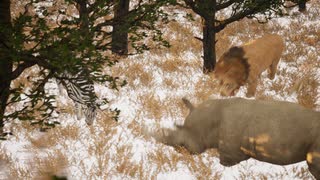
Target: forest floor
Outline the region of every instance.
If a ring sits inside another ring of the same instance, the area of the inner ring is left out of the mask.
[[[172,46],[168,49],[154,49],[142,54],[119,59],[118,63],[111,69],[105,69],[114,75],[126,80],[129,83],[118,91],[112,90],[102,84],[95,85],[96,94],[101,98],[108,98],[110,102],[110,108],[117,108],[121,110],[118,123],[111,119],[108,113],[99,112],[98,117],[92,126],[88,127],[83,120],[78,121],[73,111],[73,102],[67,97],[66,92],[60,92],[55,81],[48,83],[46,87],[49,92],[58,96],[59,120],[62,124],[44,133],[25,122],[16,121],[11,124],[14,135],[7,140],[0,142],[0,179],[44,179],[50,174],[65,176],[71,179],[205,179],[312,179],[305,162],[284,166],[273,165],[251,159],[231,167],[225,167],[219,164],[218,154],[214,149],[198,155],[191,155],[184,151],[179,152],[144,135],[144,127],[156,130],[162,127],[173,127],[174,123],[182,124],[188,112],[187,108],[182,104],[181,97],[187,97],[196,105],[209,98],[222,98],[217,92],[217,82],[209,76],[202,73],[202,45],[194,36],[201,37],[201,25],[199,17],[195,17],[196,21],[188,21],[182,17],[187,14],[183,11],[173,10],[177,13],[169,24],[161,27]],[[255,99],[268,99],[290,101],[312,109],[320,111],[320,2],[316,0],[310,0],[307,4],[307,12],[301,13],[296,9],[288,10],[289,16],[274,19],[265,24],[261,24],[251,19],[244,19],[230,25],[216,36],[218,41],[216,45],[217,57],[233,45],[239,45],[268,33],[280,34],[283,38],[286,48],[279,63],[275,79],[271,80],[267,78],[267,72],[262,73]],[[244,98],[246,91],[246,87],[242,87],[235,96]]]

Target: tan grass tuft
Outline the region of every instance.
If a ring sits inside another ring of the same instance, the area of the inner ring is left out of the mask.
[[[133,63],[126,67],[117,67],[113,69],[113,72],[114,76],[119,76],[124,75],[126,78],[127,83],[128,81],[128,86],[133,87],[131,88],[136,89],[139,84],[143,86],[149,86],[152,81],[153,77],[151,76],[153,75],[148,72],[147,72],[143,64],[137,63]]]
[[[36,148],[40,149],[45,148],[46,148],[56,145],[58,141],[58,138],[55,137],[51,135],[52,136],[48,135],[41,135],[40,137],[36,137],[36,138],[29,137],[29,140],[33,147]]]
[[[57,101],[57,111],[62,114],[75,114],[75,108],[71,100],[71,98],[68,104],[64,104],[59,101]]]
[[[218,86],[217,82],[213,77],[209,75],[210,76],[205,76],[204,78],[199,80],[195,86],[196,92],[195,92],[196,94],[195,95],[200,102],[207,100],[209,97],[211,95],[218,92],[217,88]]]
[[[317,105],[316,103],[318,92],[317,94],[317,89],[319,85],[319,84],[318,80],[314,79],[314,77],[312,76],[306,76],[308,77],[304,77],[304,78],[298,86],[298,103],[308,108],[314,109]]]
[[[167,25],[166,29],[170,29],[170,31],[164,33],[165,35],[164,37],[169,40],[170,40],[170,43],[171,47],[169,48],[170,54],[175,55],[173,56],[178,56],[185,51],[200,52],[202,48],[202,43],[194,37],[191,27],[196,26],[201,30],[201,28],[200,23],[196,22],[192,22],[195,24],[190,26],[186,26],[178,22],[172,21]],[[158,51],[154,51],[155,54]]]
[[[19,166],[17,167],[15,167],[12,163],[11,166],[9,168],[8,179],[19,179],[23,177],[23,178],[28,179],[32,179],[33,177],[32,171],[31,173],[30,170]]]
[[[55,175],[61,175],[68,164],[68,160],[66,156],[59,150],[54,150],[53,152],[47,153],[47,154],[46,158],[37,158],[33,160],[34,165],[33,163],[34,169],[38,169],[37,175],[38,173],[38,179],[46,179],[46,178],[50,179],[50,176]]]
[[[144,95],[140,97],[140,100],[144,108],[143,108],[149,118],[151,118],[160,119],[162,116],[164,112],[163,111],[163,105],[161,101],[159,99],[155,94],[149,94],[151,95],[144,96]]]
[[[115,167],[117,171],[121,174],[126,174],[130,176],[131,177],[135,177],[137,175],[139,168],[140,170],[139,165],[135,165],[137,164],[131,162],[129,158],[123,158],[121,162],[116,166],[118,167]]]

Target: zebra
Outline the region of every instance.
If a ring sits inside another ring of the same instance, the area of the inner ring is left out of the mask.
[[[79,67],[81,66],[75,66],[78,68],[78,72],[74,75],[67,71],[62,72],[64,73],[59,74],[57,78],[56,79],[58,80],[58,84],[62,84],[66,90],[69,97],[69,98],[73,100],[75,105],[76,116],[78,120],[85,116],[85,120],[87,124],[88,125],[92,125],[93,122],[96,118],[98,106],[97,102],[96,104],[97,97],[94,91],[94,84],[92,80],[87,77],[89,77],[89,73],[86,69]]]

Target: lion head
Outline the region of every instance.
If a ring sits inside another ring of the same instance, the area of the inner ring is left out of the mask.
[[[249,72],[249,65],[247,61],[248,60],[244,58],[244,54],[245,54],[243,49],[239,47],[232,47],[228,52],[224,53],[217,63],[215,69],[213,73],[214,77],[219,81],[219,89],[221,95],[226,96],[233,96],[240,87],[240,86],[244,85],[248,78]]]

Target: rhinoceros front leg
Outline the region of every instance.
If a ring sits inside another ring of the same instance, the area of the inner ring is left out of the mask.
[[[220,164],[224,165],[222,166],[227,166],[227,167],[235,165],[241,162],[242,161],[249,159],[250,157],[246,155],[241,152],[220,152],[219,150],[219,156],[220,154],[219,160],[220,158]]]
[[[223,142],[225,141],[220,140],[219,143],[218,151],[220,156],[219,158],[220,160],[220,164],[221,164],[225,166],[232,166],[237,164],[241,162],[250,158],[249,156],[245,154],[237,144],[231,144],[230,145],[231,141],[227,141],[228,143]]]

